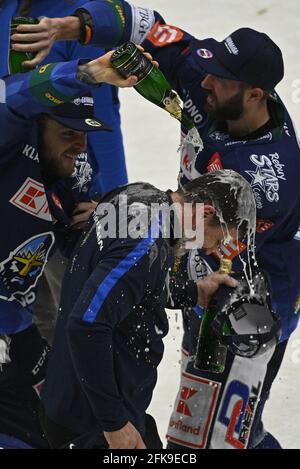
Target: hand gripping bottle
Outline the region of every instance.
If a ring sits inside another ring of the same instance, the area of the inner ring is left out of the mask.
[[[10,48],[9,55],[9,74],[23,73],[29,70],[22,66],[22,62],[30,60],[34,58],[35,54],[30,52],[24,52],[16,51]],[[23,17],[19,16],[21,17],[16,17],[12,18],[11,23],[10,35],[14,34],[18,25],[21,24],[38,24],[39,20],[31,17]]]

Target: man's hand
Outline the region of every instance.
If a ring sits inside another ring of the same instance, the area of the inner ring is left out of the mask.
[[[129,87],[134,86],[137,82],[137,77],[131,76],[125,79],[113,68],[110,61],[113,51],[111,51],[100,57],[85,64],[79,65],[78,68],[77,78],[82,81],[89,84],[98,84],[103,82],[120,87]],[[158,63],[152,59],[152,56],[148,53],[144,52],[144,49],[140,46],[137,47],[143,52],[147,59],[152,62],[154,66],[158,67]]]
[[[238,282],[227,274],[222,274],[215,272],[208,275],[202,280],[197,283],[198,293],[198,304],[202,307],[207,307],[213,296],[219,288],[221,284],[223,284],[233,288],[237,286]]]
[[[59,18],[51,18],[43,17],[38,24],[28,25],[18,25],[15,32],[11,37],[13,50],[24,52],[31,52],[36,53],[35,59],[23,62],[23,66],[29,69],[33,68],[43,61],[50,52],[53,45],[57,40],[75,40],[80,38],[80,22],[78,18],[69,16],[71,17]]]
[[[84,228],[91,214],[96,207],[98,203],[91,201],[93,202],[82,202],[78,204],[72,214],[72,217],[70,225],[74,230],[78,230]]]
[[[104,435],[109,445],[109,449],[147,449],[142,439],[140,434],[132,424],[129,421],[124,427],[117,431],[111,432],[104,432]]]

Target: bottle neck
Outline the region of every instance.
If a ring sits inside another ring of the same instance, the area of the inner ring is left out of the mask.
[[[184,111],[182,111],[181,120],[182,125],[189,131],[190,130],[195,127],[194,123],[191,121],[189,117],[188,118]]]

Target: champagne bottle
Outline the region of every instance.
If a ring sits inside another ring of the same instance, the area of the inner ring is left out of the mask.
[[[185,113],[180,105],[180,100],[176,92],[172,90],[170,85],[163,73],[149,61],[133,42],[127,42],[116,49],[111,58],[112,66],[125,78],[134,75],[138,77],[138,82],[134,88],[145,98],[168,112],[174,117],[181,122],[185,129],[190,130],[194,128],[194,124]]]
[[[220,339],[214,333],[212,326],[217,311],[215,301],[211,301],[202,318],[199,335],[196,354],[194,363],[195,367],[201,370],[217,373],[224,373],[227,354],[227,346],[221,343]],[[228,274],[231,272],[232,262],[228,259],[222,257],[220,264],[219,273]],[[227,334],[226,325],[223,330],[223,334]]]
[[[34,58],[35,54],[30,52],[24,52],[16,51],[10,48],[9,57],[9,74],[23,73],[29,70],[25,68],[22,65],[23,62]],[[21,24],[38,24],[39,20],[31,17],[23,17],[19,16],[21,17],[16,17],[12,18],[11,24],[10,35],[14,34],[18,25]]]

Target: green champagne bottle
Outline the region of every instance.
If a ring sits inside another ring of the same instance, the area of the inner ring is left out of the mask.
[[[34,58],[35,54],[30,52],[23,52],[15,51],[10,47],[9,58],[9,74],[23,73],[29,70],[25,68],[22,65],[23,62]],[[11,23],[10,35],[14,34],[16,29],[19,24],[36,24],[39,22],[38,19],[30,17],[23,17],[19,16],[21,17],[16,17],[12,18]]]
[[[170,85],[163,73],[149,61],[133,42],[127,42],[116,49],[111,58],[112,66],[125,78],[134,75],[138,77],[138,82],[134,88],[145,98],[151,102],[164,109],[183,124],[186,129],[190,130],[194,128],[194,124],[184,112],[180,104],[180,100],[176,92],[172,90]]]
[[[217,373],[224,373],[227,354],[227,346],[221,343],[220,339],[215,335],[211,325],[217,312],[214,302],[212,301],[206,310],[204,316],[202,317],[196,354],[194,364],[197,369]],[[231,272],[232,262],[228,259],[222,259],[220,264],[219,273],[228,274]],[[223,329],[223,333],[226,334],[227,330]]]

